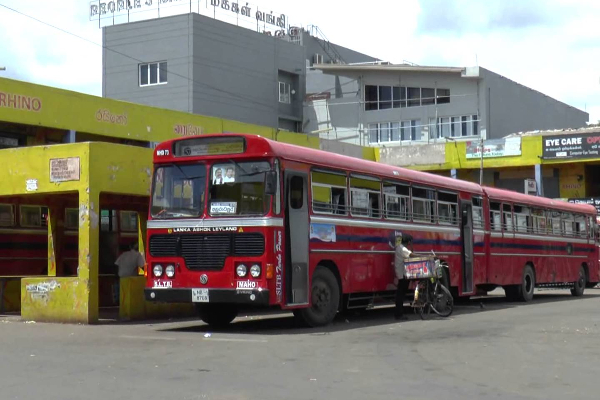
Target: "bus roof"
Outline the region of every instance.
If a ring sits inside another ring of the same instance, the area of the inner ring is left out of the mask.
[[[482,188],[477,184],[425,172],[417,171],[361,159],[320,150],[275,141],[254,134],[243,134],[227,133],[225,134],[206,134],[200,135],[204,138],[230,136],[239,136],[245,138],[249,150],[245,152],[244,156],[252,155],[261,156],[269,155],[283,158],[294,161],[307,163],[322,168],[335,169],[349,171],[361,174],[373,174],[385,178],[409,181],[417,184],[430,185],[458,191],[464,191],[483,195]],[[172,148],[175,142],[201,137],[199,136],[188,136],[167,141],[160,144],[156,149]],[[156,151],[154,157],[155,162],[171,162],[175,160],[171,157],[157,157]],[[232,154],[231,157],[236,157],[242,154]],[[217,158],[221,156],[209,156],[209,158]]]
[[[428,185],[478,194],[483,194],[481,187],[478,185],[470,182],[454,179],[425,172],[417,171],[361,159],[329,152],[297,146],[265,139],[269,142],[274,154],[293,161],[304,162],[325,168],[339,169],[364,174],[374,174],[391,179],[404,180],[418,184]]]
[[[578,204],[570,203],[559,200],[554,200],[549,198],[527,195],[518,192],[490,187],[483,187],[484,191],[491,200],[506,201],[528,205],[549,208],[559,209],[560,211],[590,214],[597,214],[597,210],[594,206],[586,204]]]

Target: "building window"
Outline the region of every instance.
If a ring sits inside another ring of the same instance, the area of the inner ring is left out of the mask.
[[[437,104],[446,104],[450,103],[450,90],[448,89],[437,89],[436,100]]]
[[[421,106],[450,103],[450,89],[445,89],[426,88],[414,87],[386,86],[365,85],[364,96],[366,111]]]
[[[422,98],[421,103],[423,105],[431,105],[435,104],[435,89],[431,88],[422,88],[421,90],[421,94]]]
[[[162,84],[167,84],[167,61],[157,62],[151,63],[139,64],[139,86],[146,86]]]
[[[401,131],[402,141],[415,141],[421,139],[421,128],[419,120],[408,120],[401,122]]]
[[[279,82],[279,102],[281,103],[290,104],[291,102],[290,88],[290,84],[285,82]]]
[[[479,135],[479,121],[477,115],[465,115],[463,116],[447,117],[431,118],[429,123],[431,132],[430,137],[433,138],[462,137]]]
[[[419,120],[406,120],[408,121],[396,122],[390,122],[369,124],[368,128],[369,144],[420,140],[421,134]]]

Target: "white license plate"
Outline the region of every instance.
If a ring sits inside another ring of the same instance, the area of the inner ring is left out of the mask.
[[[207,289],[192,289],[192,302],[209,302],[209,290]]]

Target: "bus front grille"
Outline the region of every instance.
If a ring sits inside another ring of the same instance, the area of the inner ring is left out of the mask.
[[[265,246],[264,236],[259,233],[236,233],[234,234],[196,234],[174,235],[155,235],[150,238],[149,249],[150,254],[155,257],[169,257],[176,256],[184,258],[187,268],[199,270],[217,270],[223,268],[227,256],[259,256],[263,254]]]

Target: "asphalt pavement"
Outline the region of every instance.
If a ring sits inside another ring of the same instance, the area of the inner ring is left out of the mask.
[[[409,313],[409,321],[395,322],[391,308],[378,308],[347,317],[341,315],[331,326],[321,329],[299,328],[289,314],[240,316],[228,329],[215,331],[198,321],[157,321],[150,323],[103,323],[93,326],[31,323],[14,316],[0,316],[0,399],[199,399],[203,400],[256,399],[537,399],[587,399],[600,397],[600,290],[587,290],[582,298],[573,298],[567,289],[537,293],[532,303],[511,303],[498,296],[476,299],[458,307],[450,318],[434,318],[424,321]]]

